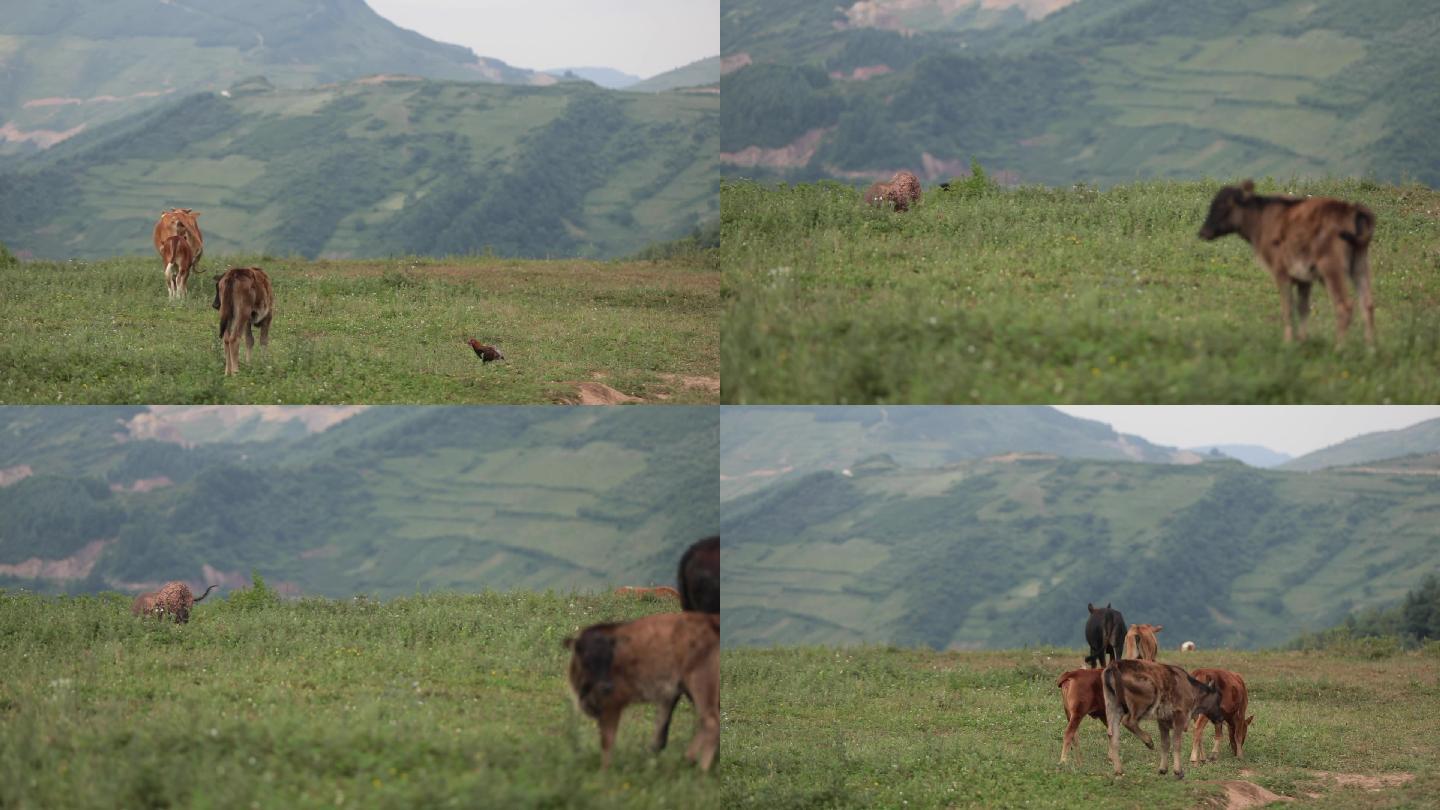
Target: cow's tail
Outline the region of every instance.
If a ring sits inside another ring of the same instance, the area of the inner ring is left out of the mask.
[[[233,296],[233,290],[234,278],[233,274],[228,273],[221,279],[219,292],[220,306],[220,320],[219,335],[223,339],[231,321],[235,316]]]
[[[211,584],[213,585],[208,586],[204,593],[200,596],[193,600],[197,603],[204,600],[213,589],[218,586]]]
[[[1109,696],[1113,695],[1114,704],[1118,710],[1116,714],[1118,723],[1118,717],[1128,715],[1129,711],[1124,699],[1123,679],[1120,666],[1112,664],[1103,671],[1102,678],[1105,694]]]
[[[1353,223],[1353,231],[1341,230],[1340,237],[1357,249],[1367,248],[1373,236],[1376,221],[1375,214],[1364,206],[1358,206],[1355,211]]]

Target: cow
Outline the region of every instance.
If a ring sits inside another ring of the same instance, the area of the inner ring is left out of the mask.
[[[1101,670],[1083,668],[1065,672],[1056,683],[1061,692],[1067,719],[1067,726],[1063,736],[1060,764],[1066,764],[1068,752],[1073,749],[1077,766],[1082,758],[1074,740],[1079,726],[1086,716],[1093,717],[1105,724],[1106,719]]]
[[[1305,341],[1311,289],[1317,279],[1327,289],[1336,311],[1336,345],[1342,342],[1353,315],[1353,305],[1347,298],[1345,278],[1353,285],[1364,318],[1366,343],[1374,342],[1374,318],[1368,250],[1376,224],[1375,214],[1365,205],[1324,197],[1301,198],[1255,195],[1253,181],[1247,180],[1240,185],[1223,187],[1212,200],[1208,215],[1197,236],[1206,242],[1235,232],[1250,243],[1259,260],[1271,274],[1280,294],[1285,343],[1292,342],[1292,287],[1298,314],[1298,334]]]
[[[681,558],[678,574],[678,589],[683,610],[718,614],[720,610],[720,539],[718,535],[701,539],[688,548]]]
[[[1104,608],[1095,608],[1093,604],[1087,604],[1089,615],[1085,629],[1085,635],[1090,648],[1091,654],[1085,658],[1087,665],[1102,669],[1106,664],[1106,654],[1111,662],[1119,659],[1123,650],[1126,627],[1122,614],[1108,603]]]
[[[896,211],[906,211],[913,204],[919,202],[921,195],[921,187],[918,177],[911,172],[903,170],[893,175],[889,182],[877,182],[871,185],[865,194],[865,203],[875,206],[884,206],[888,201]]]
[[[1196,646],[1195,642],[1187,640],[1180,645],[1180,650],[1185,652],[1196,651]]]
[[[182,225],[179,233],[166,238],[161,250],[161,256],[165,263],[165,274],[168,293],[171,299],[187,297],[188,279],[194,265],[194,256],[191,244]]]
[[[1171,758],[1173,737],[1173,763],[1175,778],[1182,779],[1184,775],[1181,758],[1184,734],[1190,719],[1202,714],[1214,722],[1221,722],[1220,695],[1217,689],[1194,678],[1179,666],[1135,659],[1120,659],[1103,669],[1102,678],[1109,739],[1109,755],[1116,777],[1124,774],[1119,752],[1120,728],[1126,727],[1153,750],[1153,740],[1139,725],[1139,721],[1152,717],[1157,721],[1161,740],[1159,774],[1167,773],[1167,759]]]
[[[191,611],[196,603],[203,601],[216,586],[211,584],[200,597],[196,598],[186,583],[179,581],[171,581],[162,586],[159,590],[140,594],[133,601],[131,611],[135,616],[160,618],[168,614],[179,624],[188,623]]]
[[[170,209],[162,213],[152,231],[152,240],[155,248],[165,263],[167,286],[171,298],[184,297],[187,291],[183,282],[178,288],[172,284],[170,266],[172,261],[166,255],[165,245],[172,236],[183,235],[190,247],[190,266],[192,271],[197,267],[203,254],[203,235],[198,225],[199,212],[186,208],[184,209]]]
[[[259,267],[229,268],[223,275],[215,277],[216,291],[212,306],[220,311],[220,335],[224,347],[226,376],[238,372],[238,345],[242,330],[246,341],[246,361],[249,362],[254,342],[252,327],[258,325],[261,331],[260,342],[262,347],[268,346],[268,334],[273,314],[274,296],[268,275]]]
[[[1225,670],[1209,668],[1194,669],[1191,674],[1196,680],[1216,688],[1220,695],[1220,708],[1224,723],[1229,729],[1229,739],[1233,756],[1243,759],[1244,745],[1248,730],[1255,716],[1246,714],[1248,707],[1248,694],[1245,682],[1239,674]],[[1202,735],[1207,718],[1203,715],[1196,720],[1193,733],[1190,763],[1198,763],[1202,761],[1200,754]],[[1209,761],[1217,761],[1221,735],[1221,722],[1214,722],[1215,731]]]
[[[1155,634],[1163,630],[1163,625],[1152,625],[1140,623],[1130,626],[1125,636],[1122,658],[1155,661],[1158,657],[1158,642]]]
[[[611,751],[622,712],[632,702],[651,702],[658,706],[652,750],[657,752],[665,748],[674,707],[682,696],[689,697],[697,712],[697,727],[685,756],[707,772],[717,753],[720,733],[719,690],[719,615],[689,611],[651,615],[622,624],[608,623],[587,627],[576,637],[565,638],[564,645],[572,654],[567,673],[574,703],[583,713],[597,720],[601,739],[602,769],[610,767]]]
[[[639,598],[672,599],[678,602],[682,600],[679,593],[675,588],[667,586],[644,587],[638,586],[623,586],[616,589],[615,594]]]

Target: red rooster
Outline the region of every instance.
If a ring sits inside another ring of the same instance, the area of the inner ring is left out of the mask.
[[[467,342],[481,360],[482,364],[505,359],[503,353],[496,347],[483,344],[471,337]]]

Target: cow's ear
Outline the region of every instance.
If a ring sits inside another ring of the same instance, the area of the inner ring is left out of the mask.
[[[1087,603],[1087,608],[1088,612],[1092,613],[1096,611],[1096,609],[1092,603]]]
[[[1157,633],[1163,630],[1163,625],[1157,625],[1152,628],[1152,632]]]
[[[1250,196],[1254,194],[1255,188],[1254,183],[1252,179],[1245,179],[1241,185],[1241,189],[1245,196]]]

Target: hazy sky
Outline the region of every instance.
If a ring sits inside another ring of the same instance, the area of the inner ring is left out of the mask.
[[[1403,428],[1429,419],[1440,418],[1440,406],[1190,406],[1056,406],[1060,410],[1072,415],[1108,423],[1119,432],[1137,435],[1154,443],[1182,448],[1218,444],[1258,444],[1296,457],[1365,433]]]
[[[396,24],[439,41],[467,46],[479,55],[498,58],[514,66],[539,70],[562,67],[606,66],[645,78],[720,53],[720,0],[367,0],[373,10]]]

